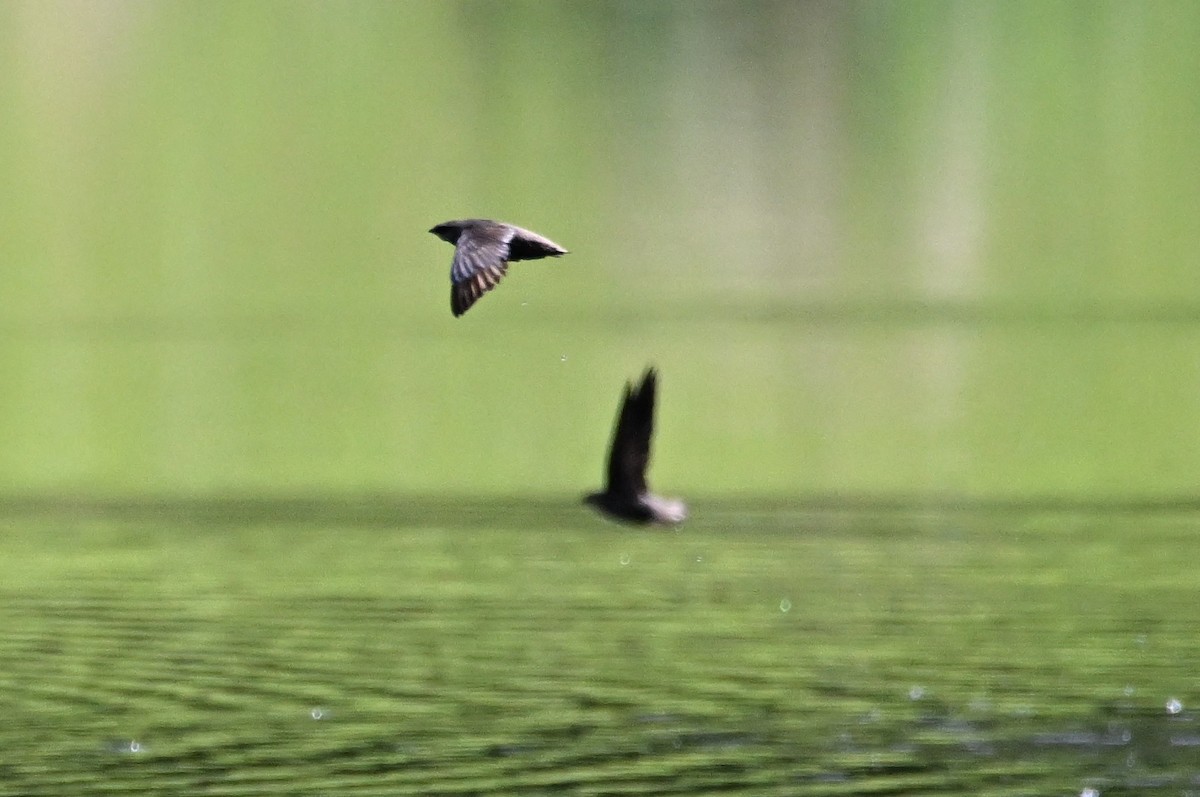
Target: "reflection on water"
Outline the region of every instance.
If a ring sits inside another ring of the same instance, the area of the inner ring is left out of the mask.
[[[0,607],[1,795],[118,790],[123,793],[726,793],[769,794],[922,793],[1185,793],[1200,787],[1200,727],[1196,719],[1194,586],[1188,562],[1176,554],[1199,531],[1192,507],[1007,506],[963,508],[891,505],[697,503],[696,520],[678,531],[629,530],[596,520],[573,500],[452,502],[378,497],[336,500],[94,501],[11,499],[0,503],[6,575]]]

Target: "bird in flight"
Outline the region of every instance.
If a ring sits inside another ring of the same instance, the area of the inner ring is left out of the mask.
[[[451,270],[451,309],[455,317],[461,316],[485,293],[494,288],[506,273],[509,262],[564,255],[568,251],[547,238],[531,231],[507,223],[484,219],[468,219],[444,222],[433,227],[428,231],[455,246]]]
[[[585,496],[584,501],[605,515],[616,520],[638,524],[679,524],[688,516],[683,501],[655,496],[649,492],[646,480],[653,426],[657,375],[653,367],[646,370],[639,387],[627,382],[610,446],[605,490]]]

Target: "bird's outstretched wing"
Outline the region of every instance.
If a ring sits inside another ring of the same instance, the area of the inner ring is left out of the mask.
[[[500,226],[483,235],[468,230],[461,234],[456,244],[451,271],[452,290],[451,295],[451,306],[454,317],[461,316],[484,294],[496,286],[507,272],[507,263],[510,258],[509,243],[516,233],[516,228]]]
[[[656,371],[652,367],[646,371],[640,385],[635,389],[632,384],[627,383],[609,452],[607,491],[611,494],[632,498],[647,493],[646,471],[649,461],[651,439],[653,434],[655,396],[656,390]]]

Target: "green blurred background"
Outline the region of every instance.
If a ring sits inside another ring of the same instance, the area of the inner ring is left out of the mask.
[[[572,496],[596,484],[622,382],[655,362],[663,378],[653,482],[664,492],[694,496],[964,496],[984,498],[1165,499],[1193,496],[1200,478],[1200,301],[1194,252],[1200,243],[1200,6],[1187,2],[348,2],[204,2],[13,2],[0,5],[0,264],[0,484],[8,496],[406,493]],[[537,229],[573,251],[566,259],[516,264],[502,287],[457,321],[448,310],[450,247],[425,232],[435,222],[479,214]]]

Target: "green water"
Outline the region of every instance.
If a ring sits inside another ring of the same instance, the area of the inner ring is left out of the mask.
[[[1200,769],[1195,714],[1195,569],[1179,556],[1200,530],[1188,513],[1138,513],[1118,519],[1054,510],[922,511],[702,506],[686,531],[651,534],[608,526],[555,504],[307,502],[94,506],[41,508],[5,523],[6,575],[0,611],[0,708],[5,718],[0,794],[61,794],[66,787],[95,793],[354,794],[1078,794],[1090,787],[1107,794],[1190,794]],[[403,527],[380,522],[387,515],[408,517]]]
[[[1200,8],[1185,2],[423,2],[37,2],[0,4],[0,586],[0,793],[679,794],[1189,794],[1199,791],[1193,662],[1200,463],[1200,150]],[[598,481],[621,386],[653,362],[662,374],[651,484],[692,504],[693,519],[678,532],[632,532],[600,523],[577,503]],[[505,282],[460,320],[449,315],[449,247],[424,231],[435,223],[477,214],[537,229],[572,250],[564,259],[515,264]]]

